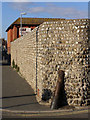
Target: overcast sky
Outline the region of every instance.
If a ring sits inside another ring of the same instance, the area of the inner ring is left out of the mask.
[[[35,17],[33,18],[38,17],[36,18],[40,17],[47,18],[45,17],[50,18],[64,18],[68,19],[81,18],[88,18],[88,3],[87,1],[89,0],[85,0],[87,2],[80,2],[80,1],[85,1],[83,0],[78,0],[79,2],[53,2],[55,0],[51,0],[52,2],[45,2],[42,0],[44,2],[27,2],[31,0],[21,0],[19,1],[21,2],[16,2],[19,0],[12,0],[12,2],[8,2],[11,0],[3,0],[2,5],[1,7],[1,3],[0,6],[0,11],[2,7],[2,31],[3,31],[2,34],[2,38],[3,36],[6,40],[6,36],[7,38],[5,31],[9,25],[13,23],[19,16],[20,18],[20,13],[22,12],[26,12],[27,14],[28,15],[23,15],[23,17]],[[25,1],[23,2],[20,1]],[[36,0],[32,0],[34,1]]]

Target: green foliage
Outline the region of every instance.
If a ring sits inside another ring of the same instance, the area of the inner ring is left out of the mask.
[[[19,68],[18,65],[16,71],[19,72]]]
[[[15,38],[14,41],[16,40]]]
[[[12,63],[12,67],[16,69],[17,72],[19,72],[19,68],[17,64],[16,65],[13,59]]]
[[[13,59],[12,63],[12,67],[15,68],[15,63]]]
[[[17,63],[15,66],[15,69],[17,69]]]

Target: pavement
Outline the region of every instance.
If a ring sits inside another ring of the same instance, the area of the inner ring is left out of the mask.
[[[36,98],[36,96],[32,88],[31,87],[24,78],[20,77],[20,75],[10,66],[4,61],[3,64],[4,65],[0,64],[0,67],[2,67],[2,98],[1,96],[0,100],[2,100],[2,107],[0,107],[0,112],[2,112],[2,117],[5,118],[23,118],[34,117],[42,118],[40,117],[46,118],[44,117],[49,117],[58,118],[56,117],[63,118],[61,117],[65,118],[69,117],[70,118],[74,117],[75,118],[79,117],[80,118],[88,118],[89,112],[89,106],[83,107],[79,107],[75,108],[71,107],[64,107],[57,110],[51,110],[49,106],[40,105],[37,101]]]
[[[16,110],[27,110],[31,111],[40,110],[48,110],[51,108],[41,105],[40,106],[36,100],[36,97],[34,96],[36,96],[32,88],[31,87],[24,78],[21,78],[17,72],[12,68],[9,66],[5,64],[3,64],[2,69],[2,107],[3,109]]]

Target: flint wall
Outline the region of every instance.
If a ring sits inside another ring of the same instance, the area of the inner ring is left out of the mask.
[[[63,20],[55,22],[45,22],[42,24],[37,28],[35,28],[32,32],[27,34],[22,37],[11,43],[11,62],[12,64],[13,59],[18,66],[19,66],[20,70],[20,72],[23,76],[28,82],[31,85],[35,92],[37,91],[37,101],[41,101],[43,93],[46,89],[52,93],[51,96],[46,95],[46,98],[50,97],[51,98],[47,101],[50,105],[51,104],[51,100],[53,95],[58,77],[58,70],[63,70],[65,73],[64,81],[65,89],[64,87],[65,92],[64,94],[68,104],[71,105],[88,105],[89,103],[90,98],[89,96],[90,92],[89,87],[89,72],[90,70],[89,65],[90,39],[89,41],[90,36],[89,27],[89,20],[87,19],[77,19],[73,20]]]

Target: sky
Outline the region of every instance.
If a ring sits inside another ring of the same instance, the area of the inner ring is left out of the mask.
[[[78,0],[80,2],[69,2],[71,1],[63,2],[57,2],[57,0],[52,0],[49,2],[49,0],[48,1],[48,2],[45,2],[42,0],[42,2],[31,2],[28,0],[20,0],[20,2],[16,2],[19,0],[12,0],[12,2],[9,1],[11,0],[4,0],[0,2],[0,14],[2,19],[0,19],[0,27],[1,29],[1,24],[2,26],[2,31],[0,30],[0,34],[2,32],[2,35],[0,37],[2,37],[6,39],[7,39],[6,29],[17,19],[20,17],[20,13],[25,12],[28,14],[22,16],[25,17],[30,17],[39,18],[37,17],[44,18],[62,18],[71,19],[84,18],[88,18],[88,1],[86,0],[84,0],[87,1],[86,2],[82,2]],[[34,1],[36,0],[32,0]],[[44,0],[46,1],[48,0]],[[64,1],[66,0],[62,0]]]

